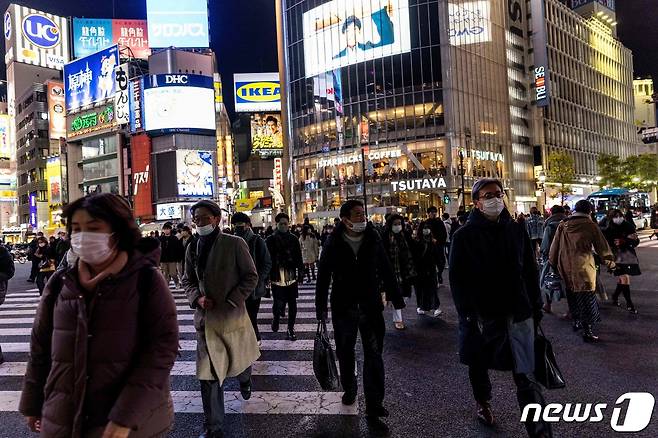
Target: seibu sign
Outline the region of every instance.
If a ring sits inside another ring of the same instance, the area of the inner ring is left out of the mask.
[[[391,183],[392,190],[396,192],[408,191],[417,190],[429,190],[434,189],[447,188],[446,180],[442,177],[438,177],[436,178],[422,178],[409,180],[393,181]]]

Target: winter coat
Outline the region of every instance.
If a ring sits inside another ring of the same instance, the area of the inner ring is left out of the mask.
[[[386,227],[382,236],[382,242],[392,268],[400,285],[405,284],[409,284],[417,275],[417,273],[412,252],[413,242],[411,235],[402,230],[399,234],[393,233],[389,227]],[[392,239],[397,239],[399,252],[398,259],[398,266],[395,266],[395,261],[391,251],[392,244]]]
[[[553,267],[557,269],[568,290],[575,292],[596,290],[596,279],[597,271],[592,250],[602,259],[612,261],[614,258],[603,234],[596,223],[592,221],[590,217],[583,214],[575,213],[567,219],[559,224],[550,249],[549,262]]]
[[[41,436],[66,438],[82,436],[91,429],[105,426],[109,421],[132,429],[130,437],[150,437],[165,433],[174,421],[170,402],[170,375],[178,350],[178,329],[175,303],[165,280],[156,269],[160,254],[156,241],[144,238],[121,272],[100,282],[94,291],[85,291],[78,283],[78,263],[53,275],[47,285],[37,311],[32,330],[29,361],[27,367],[19,410],[25,416],[41,417]]]
[[[559,224],[567,218],[566,214],[562,213],[558,213],[550,216],[545,222],[544,227],[544,231],[540,251],[543,260],[547,261],[549,257],[550,249],[552,243]]]
[[[468,221],[453,235],[450,253],[450,286],[459,317],[459,352],[461,362],[468,365],[476,365],[502,370],[514,369],[518,372],[530,372],[534,369],[532,317],[541,313],[542,301],[539,287],[537,267],[533,248],[524,225],[515,221],[505,208],[497,221],[490,221],[477,208],[469,214]]]
[[[549,262],[549,258],[550,248],[559,224],[567,217],[562,213],[558,213],[550,216],[546,221],[544,227],[544,232],[540,248],[541,260],[540,283],[540,287],[542,291],[547,297],[553,301],[557,301],[566,296],[564,284],[559,275]]]
[[[269,251],[272,262],[272,268],[270,272],[270,278],[272,282],[280,281],[280,271],[282,268],[288,271],[291,277],[300,280],[303,278],[304,267],[299,239],[293,234],[289,232],[283,233],[276,231],[265,240]]]
[[[443,266],[444,255],[443,250],[438,244],[434,243],[430,240],[413,240],[412,251],[417,274],[415,281],[416,286],[426,289],[436,289],[438,286],[438,272],[439,266]]]
[[[189,246],[186,254],[185,273],[182,283],[187,295],[191,308],[196,309],[194,317],[194,325],[197,332],[197,376],[199,380],[219,380],[220,384],[228,377],[236,377],[255,362],[260,355],[255,334],[246,310],[245,301],[254,291],[258,284],[258,274],[247,245],[242,238],[225,234],[220,232],[213,243],[208,256],[205,268],[200,270],[197,262],[198,246]],[[214,301],[214,307],[208,310],[200,309],[197,301],[201,296],[206,296]]]
[[[442,219],[438,218],[433,218],[431,219],[427,219],[426,223],[430,228],[432,230],[432,234],[434,238],[440,246],[445,246],[448,240],[448,235],[445,224],[443,223]]]
[[[303,236],[299,238],[299,242],[301,247],[301,252],[304,265],[305,264],[311,264],[317,262],[319,255],[319,251],[320,247],[318,239],[314,236],[310,234],[305,238]]]
[[[263,298],[266,294],[266,284],[269,280],[270,271],[272,266],[271,258],[265,242],[260,236],[255,234],[252,230],[248,228],[242,237],[248,245],[250,254],[255,264],[258,275],[258,284],[250,298],[256,299]]]
[[[180,239],[172,234],[168,236],[162,235],[159,237],[161,245],[161,263],[179,263],[183,261],[184,255],[184,250],[183,245]]]
[[[603,233],[607,241],[615,256],[615,263],[627,265],[639,265],[639,263],[635,248],[639,245],[640,241],[635,229],[634,225],[625,220],[622,224],[618,225],[613,222],[610,223]],[[621,241],[618,247],[615,243],[617,239]]]
[[[320,259],[316,288],[316,309],[318,320],[327,311],[329,290],[331,285],[331,307],[334,318],[358,306],[365,312],[382,312],[384,308],[379,286],[381,280],[385,289],[387,301],[391,301],[395,307],[400,309],[404,307],[404,302],[395,277],[379,235],[370,223],[363,233],[363,240],[356,257],[354,252],[343,236],[346,231],[346,226],[341,223],[334,230],[327,240]]]
[[[196,245],[198,238],[196,235],[191,235],[187,240],[183,240],[182,237],[180,241],[183,247],[183,254],[187,254],[187,250],[190,245]],[[183,257],[182,262],[182,267],[181,272],[184,273],[185,271],[185,257]]]
[[[531,214],[525,221],[527,229],[529,235],[531,240],[538,240],[543,238],[545,222],[543,217],[539,214]]]

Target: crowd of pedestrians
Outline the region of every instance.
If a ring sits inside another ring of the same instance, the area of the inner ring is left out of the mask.
[[[197,371],[204,413],[204,438],[223,437],[225,381],[236,377],[244,401],[252,396],[251,366],[260,356],[261,337],[257,322],[262,298],[272,296],[272,332],[277,332],[286,317],[286,340],[296,341],[295,325],[300,284],[316,282],[315,309],[318,322],[326,321],[331,309],[343,404],[352,406],[357,400],[356,343],[359,334],[363,349],[363,385],[368,419],[386,418],[384,361],[385,311],[397,331],[406,329],[402,311],[415,294],[417,315],[437,319],[442,316],[440,292],[447,278],[458,317],[459,359],[467,367],[478,420],[491,427],[496,423],[489,369],[511,371],[521,409],[529,403],[545,404],[540,386],[534,377],[534,338],[544,314],[552,314],[555,302],[566,298],[574,331],[580,331],[585,342],[598,342],[594,324],[601,322],[602,268],[619,278],[610,302],[618,307],[621,294],[628,312],[638,313],[631,297],[630,277],[641,273],[635,248],[639,241],[634,225],[615,209],[600,223],[595,223],[589,201],[579,201],[572,212],[556,204],[545,217],[537,208],[515,218],[507,208],[502,182],[484,177],[472,187],[473,208],[468,212],[461,209],[455,218],[430,206],[424,219],[411,221],[399,214],[388,215],[381,227],[368,221],[363,204],[356,199],[344,202],[336,219],[318,231],[308,220],[296,227],[284,212],[275,216],[275,226],[261,231],[254,230],[249,216],[241,212],[224,219],[220,207],[212,201],[202,200],[190,208],[194,225],[165,223],[157,235],[142,237],[126,200],[111,194],[92,195],[71,203],[65,210],[66,230],[51,240],[40,234],[28,245],[32,268],[29,281],[36,281],[42,297],[33,328],[30,356],[20,406],[30,428],[47,436],[130,437],[165,436],[174,419],[168,378],[179,348],[176,309],[169,286],[183,287],[193,310],[197,341]],[[0,248],[0,305],[6,296],[7,282],[13,275],[13,262],[4,248]],[[550,424],[541,420],[525,423],[529,437],[551,437]],[[232,227],[221,229],[227,220]]]

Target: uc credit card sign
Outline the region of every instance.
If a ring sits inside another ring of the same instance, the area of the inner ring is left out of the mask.
[[[277,112],[281,111],[281,93],[280,82],[278,73],[250,73],[246,74],[234,74],[234,83],[235,107],[236,112]]]

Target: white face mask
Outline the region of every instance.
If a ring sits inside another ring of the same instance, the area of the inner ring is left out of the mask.
[[[401,232],[402,230],[402,225],[393,225],[392,228],[393,233],[397,234]]]
[[[615,217],[614,219],[613,217],[613,222],[618,225],[620,225],[624,222],[624,218],[622,217]]]
[[[112,235],[108,233],[86,232],[77,232],[71,236],[71,246],[75,254],[84,262],[91,265],[99,265],[105,263],[113,254],[115,246],[109,246]]]
[[[365,231],[367,224],[367,222],[359,222],[355,223],[352,223],[351,230],[356,233],[361,233]]]
[[[422,230],[422,234],[425,236],[429,236],[431,233],[431,229],[429,228],[425,228]]]
[[[494,217],[498,217],[505,207],[504,202],[502,198],[494,198],[490,199],[486,199],[482,201],[482,211],[485,216]]]
[[[197,231],[200,236],[204,236],[209,235],[215,230],[215,228],[212,224],[208,224],[208,225],[197,227]]]

